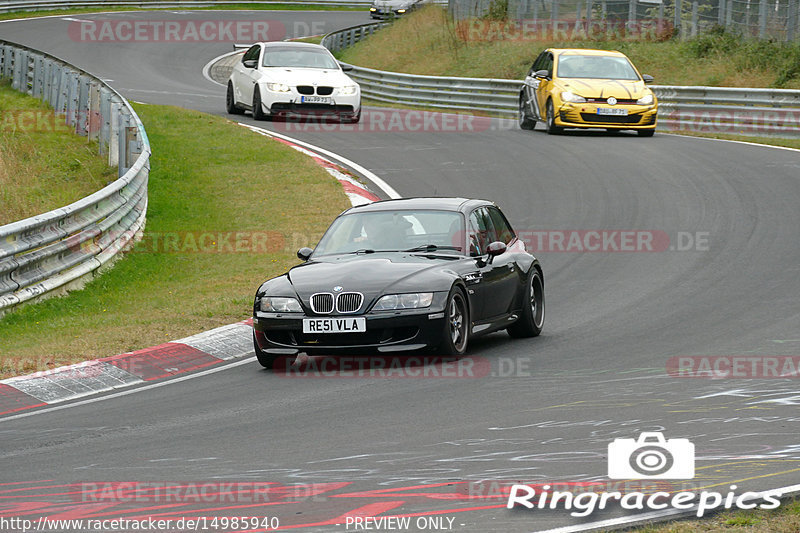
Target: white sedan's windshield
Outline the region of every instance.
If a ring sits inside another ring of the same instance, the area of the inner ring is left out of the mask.
[[[339,69],[338,64],[330,54],[323,50],[279,48],[277,49],[268,49],[263,56],[263,67],[270,67],[318,68],[323,69]]]
[[[557,71],[558,77],[565,78],[614,79],[621,80],[639,80],[638,75],[628,60],[623,57],[601,56],[569,55],[559,57]]]
[[[429,210],[419,211],[402,210],[359,213],[344,215],[335,220],[315,249],[314,255],[326,255],[352,253],[362,251],[404,251],[418,248],[422,251],[428,250],[456,254],[463,251],[464,224],[462,215],[458,212]]]

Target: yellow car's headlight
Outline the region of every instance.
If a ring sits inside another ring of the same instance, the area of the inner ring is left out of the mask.
[[[638,105],[652,105],[654,102],[654,97],[652,93],[649,93],[638,99],[637,102]]]
[[[290,88],[288,85],[281,83],[267,83],[266,85],[269,90],[275,92],[290,92]]]
[[[573,103],[585,103],[586,99],[585,98],[575,94],[570,91],[565,91],[561,93],[561,99],[566,102]]]

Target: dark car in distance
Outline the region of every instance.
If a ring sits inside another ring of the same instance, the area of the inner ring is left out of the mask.
[[[301,352],[310,355],[341,355],[359,353],[385,353],[429,349],[445,355],[465,354],[469,338],[504,329],[513,337],[536,337],[543,329],[545,307],[543,271],[537,259],[525,251],[524,243],[518,239],[503,213],[493,202],[460,198],[412,198],[377,202],[348,209],[335,219],[314,249],[302,248],[297,254],[305,262],[262,284],[255,295],[253,330],[255,354],[263,367],[272,368],[278,358],[292,358]]]

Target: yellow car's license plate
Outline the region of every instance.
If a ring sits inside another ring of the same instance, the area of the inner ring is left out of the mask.
[[[621,108],[597,108],[597,114],[600,115],[623,116],[628,116],[628,110]]]

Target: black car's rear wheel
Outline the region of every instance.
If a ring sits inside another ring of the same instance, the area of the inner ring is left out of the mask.
[[[520,318],[506,330],[513,337],[532,337],[537,336],[542,332],[545,315],[545,301],[543,284],[541,276],[537,269],[533,267],[527,281],[523,302],[523,306]]]
[[[233,114],[238,115],[243,114],[244,111],[236,105],[232,83],[229,81],[228,83],[226,97],[226,110],[228,114]]]
[[[470,321],[469,316],[469,310],[464,292],[459,287],[453,287],[450,292],[445,309],[445,325],[439,351],[445,355],[463,355],[466,351],[468,340],[469,325]]]
[[[519,110],[519,117],[518,117],[520,128],[524,130],[533,130],[536,124],[536,120],[532,118],[528,115],[527,107],[524,94],[520,95]]]

